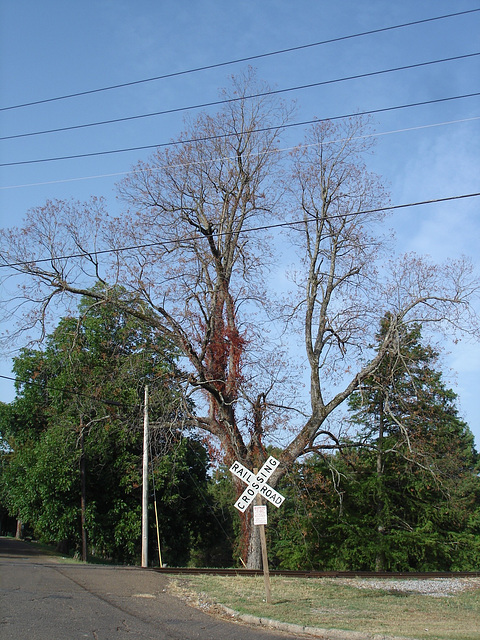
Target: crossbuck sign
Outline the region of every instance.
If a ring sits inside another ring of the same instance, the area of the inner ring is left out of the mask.
[[[234,462],[230,468],[232,474],[244,481],[248,486],[236,502],[235,506],[239,511],[243,513],[256,497],[258,493],[279,508],[285,499],[285,497],[269,486],[266,482],[279,465],[279,461],[271,455],[256,475],[251,472],[239,462]]]

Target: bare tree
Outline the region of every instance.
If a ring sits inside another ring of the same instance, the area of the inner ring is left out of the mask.
[[[355,118],[339,128],[327,123],[314,126],[305,142],[287,160],[276,148],[290,113],[249,76],[234,80],[222,110],[214,115],[200,114],[169,150],[158,151],[148,163],[140,163],[119,189],[130,210],[117,219],[109,219],[101,200],[93,199],[84,205],[53,201],[29,212],[24,229],[3,230],[0,239],[0,257],[5,272],[22,276],[18,299],[25,309],[23,325],[45,327],[48,311],[72,295],[84,295],[134,314],[173,341],[184,355],[188,371],[184,388],[198,392],[205,402],[205,412],[201,415],[202,401],[197,401],[197,412],[190,420],[219,441],[226,462],[237,459],[250,468],[261,466],[266,457],[265,433],[275,417],[298,408],[284,398],[278,385],[284,382],[278,344],[264,329],[269,307],[264,270],[271,260],[267,237],[260,229],[278,221],[292,226],[290,238],[300,257],[295,280],[300,294],[283,316],[284,332],[302,332],[310,371],[310,410],[297,426],[281,457],[282,467],[271,482],[275,483],[298,457],[318,447],[336,447],[336,436],[325,428],[327,418],[380,364],[400,322],[417,321],[449,322],[463,327],[470,300],[477,286],[464,262],[444,267],[428,267],[417,257],[393,264],[390,273],[380,261],[385,245],[377,228],[386,199],[379,180],[367,172],[362,160],[365,144],[363,125]],[[249,566],[259,566],[259,550],[248,513],[242,516],[245,554]],[[369,337],[387,310],[394,319],[381,347],[367,361]]]
[[[304,143],[293,153],[293,174],[291,180],[292,209],[301,212],[303,224],[292,226],[291,238],[299,250],[301,262],[294,275],[297,297],[288,311],[288,320],[303,332],[310,373],[310,415],[284,452],[284,461],[289,463],[308,451],[324,447],[323,435],[330,440],[335,437],[322,429],[326,419],[370,375],[377,369],[387,353],[398,341],[399,327],[417,323],[435,324],[437,329],[451,329],[479,335],[478,322],[470,303],[478,297],[479,283],[467,259],[434,266],[415,254],[390,260],[391,242],[379,234],[379,227],[387,201],[383,187],[378,177],[368,172],[363,160],[369,139],[361,119],[354,118],[341,124],[319,123],[311,128]],[[378,320],[388,312],[393,319],[375,354],[371,349]]]

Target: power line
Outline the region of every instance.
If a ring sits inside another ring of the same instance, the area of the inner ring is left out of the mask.
[[[288,92],[306,89],[334,83],[369,77],[436,64],[470,58],[480,56],[480,52],[476,52],[468,54],[408,65],[336,79],[307,84],[291,88],[275,90],[231,99],[206,103],[192,107],[183,107],[169,111],[159,112],[151,115],[158,115],[180,110],[184,110],[223,104],[231,102],[253,99]],[[81,154],[12,162],[6,163],[0,163],[0,167],[27,165],[62,160],[76,159],[136,151],[169,146],[198,141],[194,139],[173,142],[139,146],[122,149],[111,150]],[[294,125],[284,125],[280,127],[273,127],[257,130],[262,131],[277,128],[286,128]],[[88,126],[93,126],[96,124],[105,124],[109,122],[105,121],[104,123],[93,123],[89,125],[80,125],[77,127]],[[214,139],[228,136],[213,136],[207,139]],[[382,110],[374,110],[366,113],[377,113]],[[465,94],[465,98],[469,95],[478,95],[476,94]]]
[[[368,134],[353,139],[362,139],[378,137],[394,134],[402,133],[437,127],[474,121],[479,120],[480,116],[474,117],[416,126],[376,133]],[[63,183],[101,178],[125,176],[135,174],[136,170],[96,175],[34,183],[4,186],[0,186],[0,191],[10,189]],[[253,130],[249,133],[257,133],[279,128],[285,128],[318,123],[350,117],[356,117],[373,113],[377,113],[382,110],[360,112],[354,113],[348,116],[335,116],[330,118],[306,121],[299,123],[283,125],[280,127],[268,127],[263,129]],[[188,143],[203,142],[224,137],[229,137],[236,134],[222,135],[167,143],[162,143],[157,145],[153,145],[123,150],[129,151],[152,148],[157,148]],[[162,166],[155,169],[150,169],[150,172],[181,166],[188,166],[189,163]],[[296,147],[286,147],[288,148],[277,149],[269,153],[284,153],[292,150]],[[331,140],[323,144],[332,144],[340,140]],[[216,160],[222,160],[229,159],[228,157],[221,157]],[[392,110],[397,107],[387,108],[386,111]],[[100,152],[103,153],[115,153],[113,152]],[[194,162],[193,164],[199,164],[199,162]]]
[[[55,261],[96,256],[150,248],[161,245],[176,244],[176,240],[166,240],[154,242],[100,250],[55,256],[47,258],[32,259],[27,261],[23,261],[0,264],[0,268],[11,268],[44,263]],[[350,217],[361,215],[386,212],[418,206],[441,203],[458,200],[471,198],[480,196],[480,191],[475,193],[465,194],[396,205],[386,206],[378,208],[359,211],[351,214],[330,216],[331,218]],[[296,226],[306,223],[303,219],[290,222],[284,222],[247,228],[242,230],[241,233],[250,233],[267,230]],[[194,235],[182,239],[186,242],[204,239],[204,236]],[[229,232],[214,233],[214,237],[221,237],[229,234]]]
[[[161,111],[90,123],[42,131],[3,137],[0,140],[5,140],[29,136],[59,132],[121,122],[143,118],[164,115],[231,103],[244,100],[254,99],[312,88],[320,86],[369,77],[395,72],[403,70],[408,70],[425,66],[475,57],[480,55],[480,51],[474,53],[457,56],[418,63],[371,72],[323,81],[263,92],[251,95],[214,101],[170,109]]]
[[[147,83],[213,69],[235,64],[249,62],[272,56],[288,53],[333,43],[403,28],[427,23],[440,20],[479,12],[480,8],[477,8],[469,10],[447,14],[390,26],[347,35],[307,44],[264,53],[212,64],[134,81],[92,89],[54,97],[0,108],[0,111],[4,111],[43,104],[61,100],[83,96]]]
[[[188,106],[118,118],[50,129],[32,132],[23,133],[0,137],[0,141],[3,141],[48,134],[70,131],[111,124],[116,124],[136,120],[170,114],[177,112],[222,105],[231,102],[269,96],[275,93],[282,92],[291,92],[313,86],[317,86],[317,82],[315,85],[305,85],[279,90],[266,92],[244,97],[198,104],[199,105]],[[414,106],[420,106],[432,104],[464,98],[472,97],[480,95],[480,92],[467,94],[418,102],[399,106],[369,111],[362,113],[351,114],[346,116],[339,116],[332,118],[328,118],[331,120],[359,115],[371,114]],[[344,78],[325,82],[342,82]],[[384,71],[373,73],[386,73]],[[436,61],[426,64],[432,64],[438,61]]]
[[[94,152],[69,156],[55,157],[47,159],[41,159],[0,164],[0,167],[42,163],[45,162],[111,155],[119,153],[162,148],[186,144],[211,141],[219,139],[232,137],[238,135],[235,133],[202,137],[149,145],[99,152]],[[371,113],[378,113],[379,109],[371,112],[355,113],[348,116],[338,116],[331,118],[306,121],[299,123],[268,127],[247,131],[244,133],[258,133],[267,132],[276,129],[285,129],[303,125],[313,124],[342,118],[359,116]],[[480,117],[473,117],[456,120],[417,126],[363,136],[364,138],[371,137],[377,137],[390,134],[423,129],[476,120]],[[287,151],[291,149],[279,149],[277,152]],[[9,187],[0,187],[1,190]],[[126,173],[136,173],[134,171]]]
[[[29,380],[18,377],[13,377],[4,375],[0,375],[0,378],[34,387],[39,387],[45,390],[59,392],[84,398],[97,402],[100,404],[122,408],[128,408],[133,409],[142,407],[140,402],[138,405],[131,405],[112,400],[108,400],[97,397],[65,387],[56,387],[49,384],[42,386],[35,380]]]
[[[43,390],[62,393],[87,399],[99,404],[125,409],[140,409],[144,407],[140,398],[138,404],[131,404],[107,399],[66,387],[61,387],[55,386],[49,383],[42,385],[38,378],[33,380],[21,378],[17,376],[15,377],[4,375],[0,375],[0,378],[33,387],[38,387]]]

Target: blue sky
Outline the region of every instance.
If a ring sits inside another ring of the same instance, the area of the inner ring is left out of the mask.
[[[216,0],[191,1],[85,0],[76,3],[57,0],[0,0],[0,107],[8,107],[163,75],[448,14],[480,8],[473,0],[432,0],[395,2],[384,0],[326,2],[322,0],[239,0],[234,3]],[[378,141],[369,167],[383,176],[394,205],[480,192],[480,95],[378,114],[373,119]],[[279,89],[320,82],[480,52],[480,16],[477,12],[331,43],[252,61],[260,78]],[[182,107],[217,100],[219,88],[228,84],[228,77],[245,69],[245,63],[232,65],[64,100],[0,111],[1,136],[10,136]],[[465,95],[480,91],[480,56],[294,91],[284,96],[296,100],[298,121]],[[115,184],[138,159],[150,156],[147,150],[65,160],[0,167],[0,225],[20,225],[26,211],[50,198],[86,199],[90,194],[104,195],[116,211]],[[182,112],[126,122],[0,141],[0,164],[104,151],[162,143],[174,138],[182,127]],[[438,260],[468,254],[480,268],[478,249],[480,234],[479,197],[397,211],[387,223],[397,234],[398,252],[416,251]],[[480,413],[478,399],[480,348],[475,344],[463,341],[456,345],[445,341],[445,375],[460,397],[460,409],[480,444]],[[0,401],[13,399],[12,384],[0,380]],[[10,376],[10,362],[0,360],[0,373]],[[292,145],[303,137],[301,128],[290,133]]]

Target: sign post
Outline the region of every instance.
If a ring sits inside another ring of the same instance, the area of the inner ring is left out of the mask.
[[[268,500],[278,508],[284,502],[285,498],[271,487],[266,482],[279,465],[279,461],[271,455],[258,472],[257,468],[251,472],[239,462],[234,462],[230,468],[231,472],[247,484],[247,488],[237,500],[235,506],[240,512],[244,513],[249,505],[255,500],[256,504],[254,507],[254,525],[259,527],[262,555],[262,559],[266,596],[266,602],[271,604],[271,593],[265,530],[265,524],[267,524],[267,507],[262,504],[262,497]]]
[[[266,599],[267,604],[271,604],[271,590],[268,559],[265,530],[265,526],[267,519],[267,509],[266,505],[262,505],[262,499],[258,493],[255,498],[256,506],[253,507],[254,511],[254,524],[259,527],[260,540],[261,544],[262,562]],[[263,508],[265,513],[258,513]],[[257,524],[255,521],[255,517],[257,514]],[[255,474],[258,469],[254,469]]]

